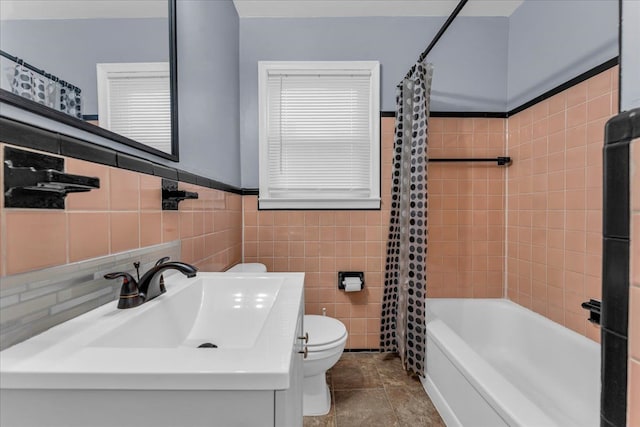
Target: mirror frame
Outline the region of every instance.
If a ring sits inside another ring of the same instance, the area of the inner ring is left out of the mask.
[[[8,104],[64,124],[125,145],[175,162],[179,162],[178,125],[177,70],[176,14],[176,0],[168,0],[169,45],[170,95],[171,139],[171,153],[164,152],[119,134],[84,121],[22,97],[4,89],[0,89],[0,102]]]

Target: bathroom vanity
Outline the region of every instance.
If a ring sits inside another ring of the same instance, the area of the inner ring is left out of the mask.
[[[167,292],[154,300],[132,309],[118,310],[113,302],[60,325],[0,353],[0,424],[4,426],[265,426],[302,426],[303,339],[303,273],[200,273],[190,280],[179,274],[165,277]]]

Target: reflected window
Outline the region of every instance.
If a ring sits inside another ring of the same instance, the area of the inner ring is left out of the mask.
[[[169,63],[119,63],[97,64],[98,100],[98,120],[100,126],[167,153],[171,153],[171,119],[170,115],[171,107],[169,85]]]

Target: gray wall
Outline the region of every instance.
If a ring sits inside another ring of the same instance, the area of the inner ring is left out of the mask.
[[[232,185],[240,186],[238,50],[239,22],[235,8],[230,0],[208,1],[177,0],[177,22],[180,162],[172,162],[118,143],[45,118],[7,104],[0,104],[0,113],[4,116],[79,138],[163,164],[175,167]],[[40,37],[36,42],[46,46],[46,39]],[[108,37],[118,37],[113,31]],[[83,40],[75,36],[79,44]],[[5,29],[4,20],[0,28]],[[92,48],[88,42],[86,48]]]
[[[640,38],[640,1],[636,0],[623,0],[622,44],[621,65],[622,63],[621,88],[621,111],[625,111],[640,107],[640,57],[639,52],[640,48],[639,44]]]
[[[182,167],[192,172],[235,186],[240,186],[240,156],[239,133],[240,112],[239,101],[239,18],[231,0],[219,1],[208,1],[178,0],[177,29],[180,154]]]
[[[446,18],[313,18],[301,19],[279,18],[245,18],[240,20],[240,117],[242,117],[240,129],[242,172],[242,187],[258,188],[258,84],[257,63],[261,60],[378,60],[381,64],[381,110],[395,111],[395,87],[437,32]],[[435,67],[432,88],[432,111],[504,111],[506,94],[507,50],[507,18],[459,18],[428,57]]]
[[[166,18],[149,18],[147,19],[85,19],[63,20],[30,20],[2,21],[0,28],[0,48],[82,89],[83,97],[83,114],[98,114],[97,98],[96,63],[125,62],[169,62],[168,39],[168,27]],[[2,73],[7,74],[3,68]]]
[[[586,71],[618,55],[618,2],[611,0],[600,1],[596,0],[526,0],[509,18],[508,51],[507,110],[512,109],[528,101]]]

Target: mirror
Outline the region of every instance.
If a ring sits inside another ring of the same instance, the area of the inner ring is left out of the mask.
[[[175,0],[139,0],[117,1],[93,0],[1,0],[0,5],[0,101],[173,161],[178,161],[175,19]]]

